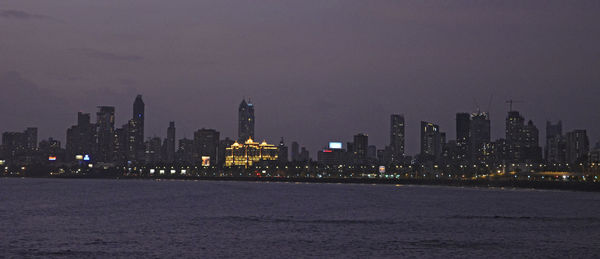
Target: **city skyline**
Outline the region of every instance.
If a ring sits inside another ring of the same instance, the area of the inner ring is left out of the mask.
[[[95,112],[84,112],[80,111],[77,120],[73,123],[77,124],[81,122],[81,115],[89,116],[83,120],[93,121],[97,121],[96,125],[102,125],[101,121],[105,121],[109,120],[109,126],[103,127],[112,127],[113,132],[107,132],[108,135],[117,134],[118,130],[123,130],[127,132],[127,136],[132,135],[130,141],[136,144],[131,144],[132,154],[127,155],[129,158],[141,156],[144,150],[143,143],[139,143],[137,139],[143,136],[143,142],[149,141],[153,138],[157,137],[166,142],[169,137],[169,129],[176,121],[168,121],[169,128],[162,127],[165,129],[162,135],[158,134],[144,135],[145,105],[141,94],[137,94],[133,104],[133,111],[131,117],[124,123],[122,128],[117,127],[119,121],[127,118],[118,118],[117,113],[117,109],[115,106],[99,105],[94,106],[98,109],[94,118],[89,115]],[[467,128],[467,133],[472,131],[479,132],[480,130],[473,130],[473,122],[478,121],[478,118],[485,118],[487,124],[484,135],[483,140],[478,140],[477,143],[484,143],[506,138],[508,123],[507,119],[511,116],[524,116],[515,107],[513,110],[509,110],[503,119],[504,123],[502,125],[504,128],[501,133],[490,134],[490,125],[489,114],[480,110],[470,113],[465,113],[460,111],[455,113],[456,117],[454,121],[455,125],[440,125],[433,121],[427,121],[419,120],[421,125],[415,129],[422,129],[425,124],[430,124],[434,126],[439,133],[443,134],[442,138],[444,142],[451,140],[456,141],[459,145],[472,144],[468,143],[461,144],[461,139],[466,133],[458,133],[464,130],[464,123],[461,118],[462,115],[468,115]],[[275,136],[260,137],[256,138],[254,135],[254,103],[243,99],[237,110],[235,135],[222,135],[223,138],[236,139],[240,143],[244,143],[241,139],[249,136],[256,141],[261,141],[266,140],[270,143],[280,143],[271,139],[283,138],[288,140],[284,144],[291,146],[292,142],[299,142],[306,146],[304,141],[299,139],[290,139],[286,136],[275,137]],[[372,134],[369,138],[371,142],[370,145],[376,146],[378,150],[392,147],[392,132],[397,131],[393,125],[400,122],[403,132],[410,131],[410,126],[405,125],[405,114],[401,113],[388,115],[387,130],[387,140],[380,144],[372,142],[372,135],[386,135],[381,132],[372,133],[366,132],[360,132],[352,134],[355,138],[357,134]],[[541,126],[535,123],[530,118],[522,118],[523,125],[534,125],[536,131],[537,145],[542,148],[539,153],[545,160],[547,155],[545,148],[549,145],[548,138],[546,131],[550,130],[552,134],[556,134],[556,128],[548,129],[546,125],[551,125],[556,121],[552,120],[546,120]],[[402,146],[406,150],[403,155],[415,157],[415,156],[423,153],[423,131],[415,136],[418,143],[418,147],[410,149],[406,148],[405,144],[416,141],[403,133],[402,138]],[[589,140],[589,147],[593,148],[600,140],[592,138],[589,130],[585,127],[577,128],[571,128],[567,127],[563,130],[563,119],[557,119],[556,123],[560,124],[560,132],[564,134],[580,130],[584,130]],[[353,137],[346,138],[334,136],[324,142],[318,147],[314,149],[308,148],[311,159],[317,160],[317,152],[328,148],[328,143],[332,141],[340,141],[342,142],[351,141]],[[184,139],[189,139],[193,140],[198,130],[211,129],[204,126],[190,130],[191,135],[174,135],[175,144],[174,147],[177,150],[180,146],[176,143]],[[51,139],[60,141],[66,144],[68,137],[64,138],[60,136],[48,136],[41,131],[37,138],[41,140]],[[251,126],[247,126],[242,123],[242,118],[247,118],[251,116]],[[136,130],[130,131],[141,119],[141,133]],[[231,130],[217,128],[217,135]],[[39,127],[35,123],[24,128],[33,128],[39,131]],[[441,146],[437,148],[433,146],[429,148],[437,149],[437,156],[441,155]],[[0,132],[17,132],[20,130],[4,130],[0,129]],[[481,133],[476,133],[475,139],[481,139]],[[246,107],[251,109],[250,116],[246,111]],[[436,143],[439,143],[440,136],[437,136]],[[177,132],[181,132],[181,128],[177,127]],[[505,102],[508,103],[512,102],[512,99]],[[414,153],[409,152],[414,149],[416,149]],[[470,154],[467,154],[466,158],[470,158]],[[97,131],[102,132],[101,127]],[[110,142],[104,145],[112,145]],[[388,120],[391,115],[392,121]],[[395,119],[399,116],[401,120]],[[474,151],[463,151],[472,153]],[[543,131],[543,135],[538,133]],[[109,150],[111,148],[107,147],[105,149]],[[452,132],[453,127],[456,131]],[[468,150],[473,149],[470,146]]]
[[[389,124],[389,143],[382,146],[369,144],[369,133],[365,132],[358,133],[351,139],[334,138],[327,141],[321,148],[310,150],[303,145],[300,153],[298,141],[291,141],[292,153],[290,158],[287,149],[287,144],[282,136],[279,143],[281,159],[274,155],[272,160],[285,161],[306,161],[311,160],[327,163],[388,164],[407,164],[412,159],[420,163],[428,161],[445,164],[460,162],[491,164],[501,161],[525,162],[570,163],[582,160],[581,155],[592,151],[597,152],[600,142],[590,141],[588,130],[584,128],[563,131],[561,119],[555,124],[551,121],[546,121],[546,138],[541,140],[538,127],[513,107],[513,100],[507,100],[510,106],[505,119],[505,135],[495,139],[491,138],[489,114],[481,111],[470,113],[457,112],[455,123],[456,133],[455,138],[447,134],[446,130],[433,122],[421,121],[419,140],[420,144],[419,153],[405,153],[406,127],[403,114],[391,114]],[[265,137],[262,141],[254,135],[254,103],[243,98],[238,108],[236,136],[222,136],[220,129],[202,128],[194,130],[192,138],[176,136],[175,122],[171,120],[165,136],[144,136],[145,104],[140,93],[133,102],[132,118],[120,128],[115,126],[116,110],[114,106],[97,106],[96,123],[92,123],[91,113],[77,112],[77,123],[66,130],[65,152],[59,160],[74,161],[76,156],[90,155],[99,161],[109,162],[150,163],[159,161],[172,163],[177,162],[205,163],[212,165],[223,164],[227,149],[235,143],[242,145],[246,143],[267,144]],[[28,127],[23,133],[16,131],[2,131],[2,147],[18,151],[22,149],[34,151],[38,149],[38,139],[55,144],[60,150],[61,146],[60,140],[54,137],[38,138],[38,127]],[[60,152],[56,150],[49,154],[53,158]],[[332,147],[332,143],[339,143],[339,146]],[[348,152],[343,154],[337,151]]]
[[[455,112],[489,111],[494,139],[502,136],[504,119],[508,106],[504,101],[515,98],[514,107],[541,129],[547,120],[562,120],[566,131],[585,127],[594,143],[600,136],[600,117],[593,97],[600,94],[600,79],[594,68],[599,66],[597,47],[600,43],[600,24],[596,15],[600,7],[590,2],[564,3],[560,1],[504,1],[500,3],[475,3],[453,2],[442,5],[414,2],[305,2],[279,1],[275,3],[253,5],[238,1],[215,3],[182,0],[168,8],[160,2],[147,3],[142,10],[120,3],[84,1],[73,3],[31,3],[10,0],[0,4],[0,33],[12,36],[3,39],[3,60],[0,64],[0,85],[3,91],[0,108],[12,113],[0,113],[1,131],[15,131],[36,124],[42,138],[52,136],[64,141],[64,125],[73,125],[73,111],[95,112],[95,105],[116,106],[117,125],[123,125],[129,119],[130,95],[143,94],[148,103],[146,126],[148,136],[165,136],[165,122],[177,121],[178,135],[191,137],[195,130],[202,127],[220,129],[224,136],[236,136],[235,106],[243,96],[261,104],[255,112],[269,115],[256,125],[256,134],[276,144],[280,137],[301,142],[311,150],[319,149],[331,138],[351,139],[356,132],[369,132],[371,143],[381,146],[388,143],[388,114],[404,114],[407,128],[406,153],[419,153],[418,126],[421,120],[436,122],[450,136],[454,136]],[[149,13],[160,13],[170,18],[158,21]]]

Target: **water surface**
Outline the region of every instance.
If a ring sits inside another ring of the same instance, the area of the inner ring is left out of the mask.
[[[191,181],[47,179],[0,179],[0,257],[246,257],[409,257],[600,257],[600,193],[536,190],[347,184],[339,184]]]

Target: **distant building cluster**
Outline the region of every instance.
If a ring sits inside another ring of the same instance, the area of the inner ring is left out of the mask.
[[[464,168],[481,167],[498,168],[510,163],[513,167],[537,165],[556,168],[567,168],[579,164],[600,162],[600,143],[591,148],[586,130],[576,129],[563,133],[562,121],[546,123],[546,139],[543,149],[540,145],[538,129],[531,120],[527,121],[519,112],[512,109],[512,104],[505,121],[505,137],[492,141],[489,113],[484,112],[456,113],[456,137],[450,141],[440,126],[431,121],[420,121],[420,152],[413,157],[405,153],[405,120],[403,114],[390,115],[389,144],[379,149],[369,143],[369,136],[364,133],[357,133],[350,142],[331,141],[317,152],[317,161],[312,161],[307,149],[294,140],[289,150],[282,137],[278,144],[270,144],[265,141],[255,142],[255,118],[254,103],[243,99],[238,108],[238,139],[222,138],[218,130],[201,128],[195,131],[192,138],[177,139],[175,122],[169,122],[166,138],[145,136],[145,106],[142,96],[138,95],[133,102],[132,117],[122,127],[115,127],[115,108],[111,106],[98,106],[95,122],[89,113],[78,112],[76,124],[66,130],[66,144],[62,147],[61,142],[52,138],[38,142],[38,128],[28,128],[21,132],[3,132],[0,153],[0,165],[11,165],[22,166],[36,164],[123,166],[128,167],[146,165],[189,165],[216,168],[224,167],[245,168],[257,166],[298,164],[307,163],[331,166],[379,166],[418,165],[431,168]]]

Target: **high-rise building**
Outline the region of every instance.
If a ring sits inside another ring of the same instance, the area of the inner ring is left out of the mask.
[[[368,160],[368,135],[362,133],[358,133],[360,134],[354,135],[353,150],[354,162],[358,164],[365,164]]]
[[[506,125],[505,129],[506,137],[506,142],[508,149],[508,160],[513,161],[519,162],[523,160],[523,156],[524,132],[524,118],[520,115],[518,111],[509,111],[506,120]]]
[[[278,149],[278,161],[281,163],[279,164],[284,164],[288,162],[288,147],[285,145],[283,137],[282,137],[279,144]]]
[[[393,114],[391,117],[390,142],[390,146],[392,154],[391,155],[391,162],[397,162],[401,161],[405,154],[405,121],[403,115]]]
[[[442,141],[439,126],[435,124],[425,121],[421,121],[421,140],[420,142],[421,150],[420,154],[423,159],[429,160],[433,159],[437,160],[440,159],[442,151]]]
[[[218,149],[219,150],[218,155],[218,165],[221,166],[225,165],[227,154],[227,148],[232,146],[232,145],[236,142],[228,137],[226,137],[226,138],[220,141]]]
[[[194,133],[194,162],[205,162],[207,159],[210,160],[210,165],[216,165],[218,161],[218,149],[220,138],[220,133],[213,129],[203,129],[205,128],[199,130]]]
[[[546,126],[546,139],[545,154],[544,156],[546,160],[551,163],[565,163],[565,144],[564,138],[562,134],[562,122],[560,121],[553,125],[550,121],[547,121]]]
[[[162,158],[161,151],[162,147],[161,142],[162,142],[160,137],[151,137],[153,138],[148,138],[148,140],[144,143],[145,147],[145,157],[144,159],[146,163],[157,163],[163,160]]]
[[[566,133],[566,161],[571,164],[580,162],[584,162],[589,151],[589,141],[586,130],[574,130],[570,132]]]
[[[309,151],[304,147],[302,147],[299,156],[299,161],[304,162],[306,162],[310,160],[310,158]]]
[[[176,133],[175,122],[171,121],[167,130],[167,137],[165,141],[165,158],[167,162],[171,163],[171,162],[175,161],[175,153],[176,149],[175,145]]]
[[[39,149],[41,156],[41,157],[45,162],[45,160],[64,161],[64,151],[61,147],[61,142],[52,138],[48,138],[50,139],[40,141],[39,145]]]
[[[377,159],[377,147],[374,145],[369,145],[367,151],[367,158],[372,161],[376,161]]]
[[[124,124],[121,128],[116,128],[114,132],[114,151],[116,155],[115,157],[115,161],[118,162],[123,162],[128,161],[128,155],[127,157],[128,151],[128,124]]]
[[[246,102],[244,99],[240,104],[238,112],[238,141],[242,143],[251,138],[252,140],[255,137],[254,132],[255,119],[254,112],[254,105],[250,101]]]
[[[37,143],[38,137],[38,129],[35,127],[30,127],[25,130],[26,144],[26,148],[30,151],[36,151],[38,147],[38,141]]]
[[[144,139],[145,137],[144,133],[145,115],[145,105],[142,99],[142,95],[138,95],[134,101],[133,106],[133,114],[132,118],[129,122],[128,129],[128,153],[129,159],[134,160],[143,160],[145,156],[146,147],[144,143]]]
[[[523,157],[525,161],[538,162],[542,160],[542,150],[539,144],[539,131],[536,127],[531,120],[529,120],[523,131],[524,136],[523,147]]]
[[[24,154],[28,151],[27,144],[27,137],[25,133],[21,132],[4,132],[2,135],[2,158],[6,159],[12,162],[17,162],[18,158]]]
[[[78,114],[77,125],[73,126],[67,130],[66,147],[66,161],[73,161],[77,155],[87,155],[95,159],[96,150],[97,146],[96,139],[96,125],[91,122],[90,113],[85,113],[79,112]]]
[[[470,154],[470,159],[474,162],[483,162],[485,159],[485,155],[486,145],[491,142],[491,132],[490,128],[491,124],[487,113],[483,112],[479,112],[471,114],[469,125],[469,133],[468,142]]]
[[[185,138],[184,139],[180,139],[178,145],[177,157],[177,161],[189,163],[193,161],[194,155],[194,140]]]
[[[96,161],[103,162],[112,162],[114,158],[114,134],[115,112],[115,108],[111,106],[100,106],[97,115],[97,145],[98,145],[96,157]]]
[[[469,149],[470,145],[469,141],[470,137],[470,129],[471,115],[467,113],[456,113],[456,153],[457,159],[461,160],[465,160],[469,158],[470,154]]]
[[[292,161],[299,161],[300,159],[300,148],[298,142],[294,141],[293,140],[291,147],[291,155]]]

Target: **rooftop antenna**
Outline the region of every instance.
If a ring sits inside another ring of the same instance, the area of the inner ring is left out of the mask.
[[[509,111],[513,111],[512,107],[513,105],[513,103],[520,103],[523,101],[516,101],[512,99],[508,100],[505,102],[509,104]]]
[[[473,100],[477,109],[477,113],[480,113],[480,108],[477,101],[475,97],[473,97]]]
[[[487,111],[486,111],[488,114],[489,115],[492,102],[493,98],[493,94],[490,94],[490,98],[488,104]]]

